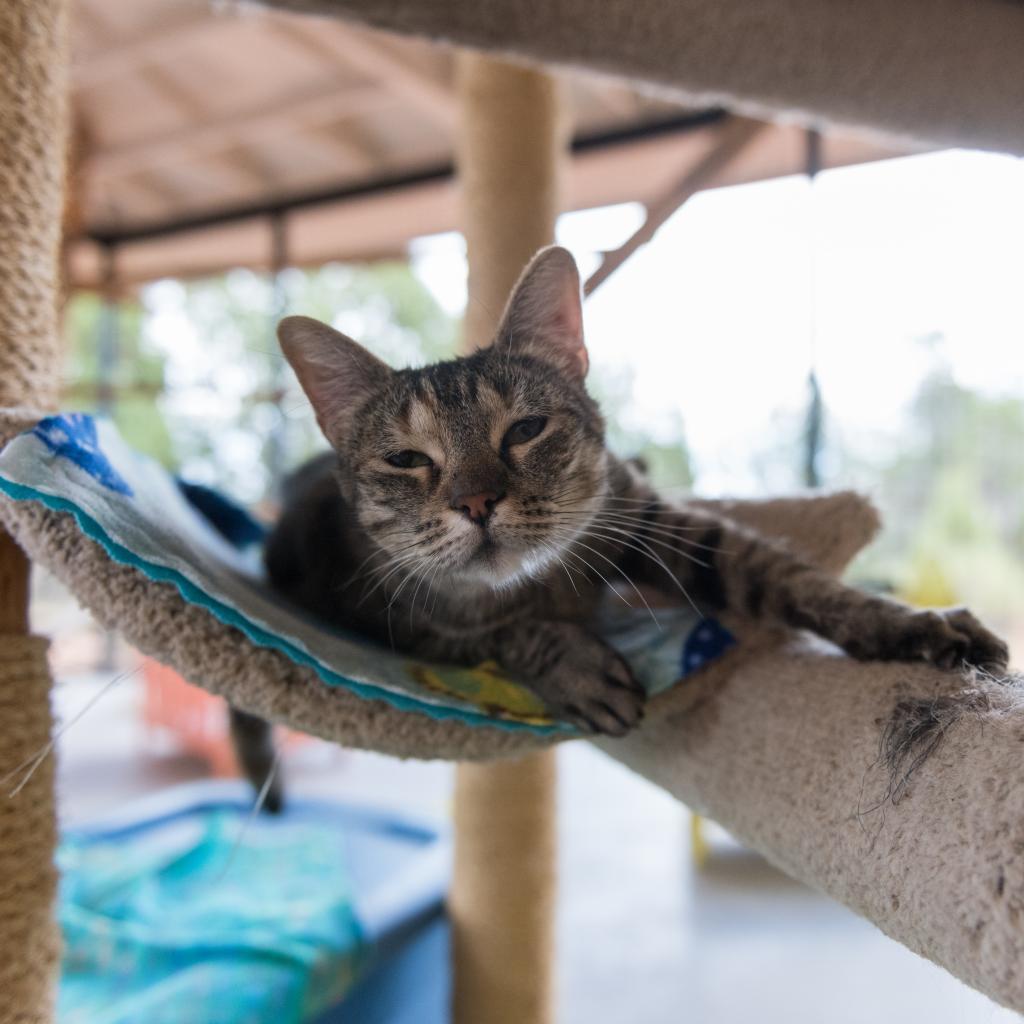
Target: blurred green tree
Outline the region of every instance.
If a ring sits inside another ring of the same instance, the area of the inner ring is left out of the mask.
[[[607,442],[612,451],[624,458],[641,457],[654,484],[665,492],[682,498],[692,487],[694,476],[690,454],[686,443],[683,419],[678,411],[667,421],[654,424],[645,421],[642,410],[637,409],[633,397],[634,374],[629,367],[617,366],[613,369],[592,365],[588,380],[588,389],[600,406],[605,418]]]
[[[314,270],[288,269],[276,283],[266,276],[242,269],[194,282],[161,281],[109,308],[96,293],[76,293],[66,312],[65,406],[88,411],[109,411],[122,433],[134,447],[200,481],[222,487],[246,501],[257,502],[268,495],[276,475],[324,445],[306,401],[280,356],[274,333],[275,322],[284,311],[305,313],[334,324],[394,365],[420,364],[453,352],[458,328],[404,261],[387,261],[362,266],[328,265]],[[116,343],[104,359],[101,340],[112,316]]]
[[[860,479],[874,479],[873,493],[883,512],[887,529],[857,565],[860,575],[890,580],[899,593],[922,604],[968,603],[1002,629],[1024,622],[1024,463],[1024,399],[978,393],[958,383],[936,345],[932,369],[922,381],[908,408],[905,428],[888,453],[872,465],[864,459],[847,459]]]
[[[136,447],[166,465],[174,463],[174,451],[169,432],[155,400],[164,389],[164,357],[145,341],[142,329],[144,311],[138,300],[132,297],[112,307],[107,306],[95,292],[78,292],[68,303],[64,320],[66,361],[63,376],[64,383],[62,403],[67,408],[90,412],[109,411],[123,436],[130,438]],[[100,339],[102,333],[111,329],[114,345],[111,366],[102,365]]]
[[[118,306],[118,356],[108,381],[101,380],[99,345],[103,304],[94,293],[76,295],[68,311],[68,404],[94,412],[101,405],[104,387],[109,385],[113,415],[123,435],[136,447],[196,480],[222,487],[244,500],[255,503],[268,496],[275,476],[324,446],[307,401],[282,360],[273,330],[282,311],[306,314],[333,324],[394,366],[419,365],[449,356],[455,351],[458,326],[404,261],[386,261],[362,266],[331,264],[314,270],[288,269],[276,284],[266,276],[242,269],[194,282],[161,281]],[[594,369],[589,385],[606,413],[610,446],[624,457],[642,456],[658,486],[681,493],[692,485],[693,473],[680,416],[653,429],[633,407],[631,374]]]

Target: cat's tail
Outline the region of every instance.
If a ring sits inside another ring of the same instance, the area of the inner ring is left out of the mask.
[[[279,814],[284,808],[284,787],[273,739],[273,726],[263,719],[230,706],[230,730],[234,748],[239,765],[258,794],[266,792],[260,808],[270,814]]]

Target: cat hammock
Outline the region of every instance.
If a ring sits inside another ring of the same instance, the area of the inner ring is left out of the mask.
[[[907,665],[857,664],[826,647],[729,620],[739,643],[710,666],[652,700],[645,726],[624,740],[600,742],[609,753],[716,820],[781,867],[845,902],[892,936],[1007,1005],[1024,1010],[1024,787],[1015,783],[1024,731],[1019,685]],[[550,725],[435,713],[380,696],[329,683],[317,669],[251,634],[184,587],[118,552],[70,506],[9,488],[0,519],[17,546],[0,533],[0,775],[7,776],[44,746],[52,728],[44,641],[27,635],[27,553],[66,582],[81,602],[147,652],[245,709],[352,746],[411,756],[496,761],[481,774],[459,775],[460,814],[474,822],[455,868],[456,1019],[465,1022],[536,1024],[550,1019],[550,756],[506,759],[544,749],[566,734]],[[0,346],[0,441],[36,428],[57,403],[56,256],[60,232],[65,112],[64,6],[60,0],[9,0],[0,11]],[[503,297],[525,259],[550,236],[554,216],[557,108],[544,75],[467,57],[462,88],[481,120],[464,140],[472,294],[482,297]],[[46,760],[14,798],[0,800],[0,1022],[50,1022],[58,943],[52,921],[54,820],[52,760]],[[876,529],[872,509],[852,495],[726,506],[725,511],[831,571],[839,571]],[[422,17],[466,19],[474,4],[408,5],[374,4],[395,26],[448,34]],[[563,34],[550,32],[542,56],[584,61],[590,52],[549,52]],[[529,150],[510,181],[501,145]],[[40,428],[55,448],[62,443],[51,420]],[[628,40],[633,21],[626,19],[615,41]],[[965,6],[943,0],[943,12]]]
[[[404,756],[481,758],[577,735],[573,728],[552,718],[533,692],[490,663],[469,667],[425,663],[359,637],[327,629],[281,601],[266,583],[259,556],[265,530],[245,512],[214,491],[180,482],[152,460],[129,449],[112,423],[83,414],[64,414],[43,419],[0,451],[0,519],[19,542],[69,586],[107,627],[119,629],[142,650],[174,663],[187,679],[196,679],[238,704],[259,703],[249,709],[272,718],[304,716],[304,730],[338,742]],[[692,608],[659,609],[656,616],[611,600],[601,618],[606,638],[632,662],[637,677],[653,695],[705,665],[735,642],[715,620],[701,620]],[[190,628],[180,631],[181,653],[165,649],[168,626],[150,599],[121,601],[122,584],[112,584],[108,566],[134,569],[138,584],[164,583],[170,598],[205,611],[229,633],[234,670],[208,664],[210,650],[221,646],[211,639],[196,645]],[[449,740],[437,733],[418,743],[414,733],[395,732],[389,720],[379,732],[364,733],[364,702],[382,703],[399,712],[469,727],[468,737]],[[468,738],[479,729],[524,734],[504,743],[492,734],[480,748]],[[285,688],[302,701],[281,707],[283,679],[294,670],[300,675]],[[317,691],[324,691],[313,716],[300,707]],[[273,651],[276,660],[249,662],[249,653]],[[340,691],[360,700],[359,710],[335,699]],[[48,512],[60,516],[55,533],[45,526]],[[79,539],[92,541],[92,552],[83,551]],[[49,540],[39,547],[32,540],[42,534]]]

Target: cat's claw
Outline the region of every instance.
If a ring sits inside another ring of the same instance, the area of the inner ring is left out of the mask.
[[[943,669],[951,670],[972,667],[981,669],[994,675],[1003,675],[1007,670],[1009,655],[1008,646],[990,631],[966,608],[954,608],[938,611],[919,611],[910,613],[898,632],[887,640],[888,649],[881,656],[901,660],[922,660]]]
[[[595,644],[566,658],[551,672],[536,682],[534,688],[555,716],[574,725],[583,732],[621,737],[625,735],[639,724],[643,717],[646,692],[633,676],[628,666],[620,656],[602,645]]]

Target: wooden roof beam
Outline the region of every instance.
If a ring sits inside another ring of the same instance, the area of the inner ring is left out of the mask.
[[[90,159],[91,170],[106,177],[126,177],[157,165],[190,160],[200,153],[216,153],[240,145],[249,145],[266,137],[277,141],[297,131],[316,128],[349,117],[363,115],[393,101],[375,86],[334,86],[321,84],[284,98],[271,106],[265,103],[177,131],[140,139],[124,145],[95,152]]]
[[[717,129],[714,145],[693,167],[687,169],[672,187],[658,200],[647,205],[647,215],[644,222],[622,245],[604,254],[602,261],[583,286],[584,295],[588,297],[638,249],[651,240],[663,224],[694,195],[711,184],[759,137],[771,126],[765,123],[736,116],[730,118]]]
[[[137,76],[147,83],[169,106],[176,110],[185,123],[197,123],[206,117],[206,107],[197,95],[174,76],[168,68],[143,60],[142,65],[135,69]],[[217,159],[216,166],[209,169],[211,174],[223,179],[233,186],[252,187],[264,187],[267,183],[267,175],[260,175],[233,155],[227,153]],[[90,0],[78,0],[76,11],[79,25],[87,26],[95,38],[107,40],[116,37],[116,23],[99,11]],[[86,62],[91,67],[93,59],[103,66],[104,74],[111,59],[116,74],[117,52],[135,51],[135,59],[140,59],[146,55],[136,47],[142,40],[137,37],[134,44],[127,44],[119,49],[115,45],[113,57],[101,55]],[[183,21],[171,23],[183,31],[195,22],[209,23],[210,17],[208,10],[200,20],[186,10],[184,15],[179,14]],[[87,174],[93,169],[83,158],[83,169]],[[191,38],[190,31],[187,37],[179,41],[185,43]]]
[[[374,160],[370,152],[349,133],[329,128],[325,130],[307,131],[300,137],[303,150],[320,154],[325,162],[343,170],[350,169],[354,171],[368,173],[373,170]]]
[[[93,205],[108,219],[116,223],[122,218],[126,209],[131,211],[132,215],[153,218],[164,217],[179,204],[181,197],[163,183],[149,178],[116,183],[88,177],[84,184],[85,190],[93,196]]]
[[[200,123],[207,115],[206,108],[196,95],[178,80],[164,67],[153,66],[142,69],[139,73],[161,96],[164,100],[176,108],[188,124]],[[233,186],[244,188],[265,188],[270,182],[270,176],[252,161],[243,158],[236,152],[225,151],[214,155],[212,159],[204,169],[210,174]]]
[[[393,94],[419,109],[449,131],[454,131],[458,116],[457,101],[454,89],[411,63],[389,41],[370,31],[342,25],[334,19],[277,15],[274,19],[275,29],[308,52],[333,65],[357,70]]]
[[[87,89],[123,76],[128,76],[143,68],[167,58],[216,25],[219,16],[212,11],[210,4],[191,1],[175,5],[172,16],[135,34],[73,60],[71,80],[75,89]]]

